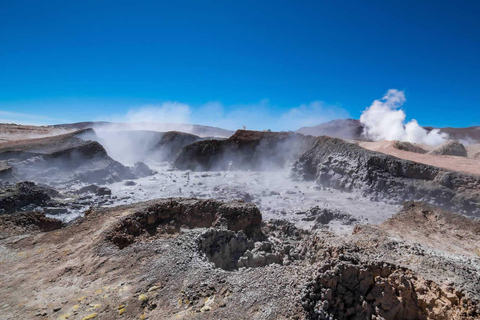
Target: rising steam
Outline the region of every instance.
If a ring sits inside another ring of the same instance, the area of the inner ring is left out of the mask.
[[[360,121],[364,127],[364,135],[368,138],[376,141],[381,140],[392,140],[407,141],[413,143],[421,143],[433,145],[438,145],[448,139],[448,134],[440,132],[437,128],[429,132],[418,124],[415,119],[405,123],[406,115],[404,111],[400,108],[406,100],[404,92],[394,89],[390,89],[381,100],[375,100],[369,108],[365,109],[360,118]]]

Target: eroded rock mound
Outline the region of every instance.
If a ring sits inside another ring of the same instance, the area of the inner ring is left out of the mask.
[[[464,145],[461,143],[457,141],[453,140],[448,140],[432,151],[431,150],[430,154],[437,155],[447,155],[456,156],[467,157],[467,151]]]
[[[5,142],[0,147],[0,160],[8,160],[8,165],[12,167],[12,179],[27,180],[46,183],[55,184],[77,181],[93,183],[107,183],[135,177],[128,168],[109,157],[101,144],[90,139],[97,139],[94,131],[90,129],[84,129],[76,132],[49,137]]]
[[[303,305],[308,314],[308,319],[336,319],[340,320],[371,319],[420,319],[424,320],[451,319],[477,319],[480,314],[477,306],[452,287],[441,287],[434,282],[425,280],[406,269],[385,263],[362,264],[357,261],[343,261],[333,260],[324,264],[320,269],[317,278],[306,288],[303,300]]]
[[[398,158],[378,152],[367,150],[357,145],[338,139],[327,137],[318,137],[313,148],[301,155],[294,165],[292,172],[292,177],[307,180],[314,180],[320,185],[350,192],[357,191],[374,200],[382,200],[386,199],[398,203],[402,203],[409,200],[418,200],[435,203],[440,206],[472,215],[480,215],[480,177],[439,168]]]
[[[206,140],[190,144],[183,148],[174,161],[174,166],[180,169],[200,170],[226,170],[231,169],[272,170],[281,168],[289,161],[291,161],[311,147],[315,138],[310,136],[288,132],[265,132],[255,131],[239,130],[227,140]]]
[[[403,141],[397,141],[394,143],[394,147],[397,149],[404,151],[412,152],[422,154],[424,154],[428,152],[424,149],[420,147],[409,142]]]
[[[121,248],[123,248],[133,243],[140,238],[146,238],[154,236],[158,233],[173,233],[178,231],[180,227],[193,228],[202,228],[215,227],[228,229],[236,232],[242,230],[247,236],[252,237],[260,232],[261,215],[258,209],[252,204],[234,201],[225,203],[220,201],[212,200],[205,200],[173,198],[151,202],[139,211],[125,217],[110,230],[106,233],[106,239]]]
[[[476,257],[480,256],[480,220],[473,220],[463,216],[442,210],[433,206],[419,202],[407,202],[399,212],[381,224],[381,228],[385,230],[390,234],[409,241],[418,242],[450,252]]]

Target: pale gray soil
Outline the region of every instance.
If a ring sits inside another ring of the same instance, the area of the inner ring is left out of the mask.
[[[298,181],[291,181],[289,168],[281,171],[267,172],[234,171],[224,172],[202,172],[168,171],[168,166],[150,166],[159,172],[153,176],[135,180],[136,185],[127,186],[122,182],[115,183],[108,186],[112,191],[112,195],[119,197],[115,204],[127,204],[150,199],[169,197],[194,197],[206,199],[234,200],[239,199],[255,203],[262,213],[264,220],[275,219],[286,219],[302,227],[311,227],[312,222],[302,221],[305,216],[297,213],[316,206],[344,212],[366,223],[379,224],[398,211],[400,206],[371,201],[362,197],[358,194],[342,192],[337,190],[320,188],[314,182]],[[336,229],[340,231],[344,229],[351,230],[351,226],[344,226],[338,225]]]

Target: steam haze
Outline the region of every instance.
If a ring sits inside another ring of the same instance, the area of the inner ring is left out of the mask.
[[[304,126],[311,126],[336,119],[349,117],[349,113],[341,107],[334,105],[329,105],[321,101],[314,101],[280,111],[275,111],[279,108],[271,103],[267,98],[251,104],[224,105],[220,102],[211,102],[198,106],[177,102],[167,102],[160,104],[153,104],[130,108],[126,114],[115,115],[100,119],[114,122],[127,123],[128,130],[151,130],[156,131],[177,130],[185,131],[184,125],[193,124],[217,127],[234,131],[244,127],[253,130],[292,131]],[[168,125],[164,130],[160,124],[178,124],[179,129],[175,129]]]

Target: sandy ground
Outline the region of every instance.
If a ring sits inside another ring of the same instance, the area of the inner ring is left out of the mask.
[[[426,154],[420,154],[396,149],[394,146],[395,141],[380,141],[376,142],[359,142],[360,146],[366,149],[379,152],[400,158],[425,164],[456,171],[480,175],[480,159],[473,159],[455,156],[441,156]]]

